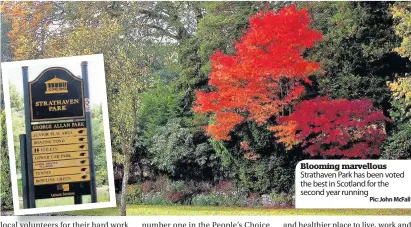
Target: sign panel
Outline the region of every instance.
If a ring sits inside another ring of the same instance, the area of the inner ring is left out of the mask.
[[[89,166],[82,166],[78,167],[74,167],[62,168],[50,169],[34,170],[34,178],[40,177],[53,176],[59,176],[77,174],[89,174]]]
[[[60,153],[52,154],[47,154],[33,155],[33,163],[42,162],[52,161],[69,160],[75,159],[76,160],[82,158],[88,158],[88,152],[86,149],[85,151],[71,152]]]
[[[44,177],[34,178],[34,185],[56,184],[61,183],[79,182],[84,181],[90,181],[90,174],[86,173],[78,173],[80,174],[70,175],[60,176],[56,176]]]
[[[86,136],[87,132],[86,128],[80,128],[76,129],[68,129],[56,130],[36,131],[31,133],[32,137],[33,140],[38,139],[53,138],[58,137],[69,136],[67,137],[74,136]]]
[[[62,129],[75,129],[86,128],[86,122],[84,121],[78,121],[74,122],[69,122],[55,123],[37,124],[31,125],[32,136],[35,131],[55,130]]]
[[[84,158],[82,159],[74,159],[58,161],[54,161],[34,162],[33,165],[33,169],[36,170],[50,169],[68,167],[75,167],[87,165],[89,164],[89,162],[88,158]]]
[[[58,138],[40,139],[32,140],[32,146],[34,147],[38,147],[50,145],[56,145],[69,144],[73,144],[87,142],[87,136],[75,136],[71,137],[62,137]]]
[[[79,195],[87,195],[91,194],[90,185],[90,181],[83,181],[85,182],[66,183],[58,184],[54,184],[36,185],[35,188],[35,195],[36,199],[45,199],[52,198],[65,197]]]
[[[29,83],[29,87],[31,122],[41,121],[85,118],[85,111],[83,89],[83,83],[82,79],[78,78],[66,69],[59,67],[53,67],[45,70],[33,81]]]
[[[55,153],[66,152],[84,150],[88,150],[88,144],[86,143],[82,143],[80,144],[71,144],[67,145],[51,146],[37,147],[33,147],[32,150],[33,154],[40,154]]]

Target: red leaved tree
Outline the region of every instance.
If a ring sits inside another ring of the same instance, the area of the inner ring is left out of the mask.
[[[332,100],[320,97],[315,99],[301,102],[295,106],[295,110],[291,115],[281,117],[277,120],[280,125],[271,127],[277,134],[279,141],[283,142],[288,148],[292,148],[296,144],[301,144],[306,152],[313,156],[355,158],[365,158],[380,154],[379,147],[386,138],[385,129],[385,122],[390,120],[383,115],[382,111],[374,109],[372,102],[365,100],[355,100],[351,101],[344,99]]]
[[[211,57],[212,71],[209,76],[209,83],[215,90],[211,92],[204,92],[198,91],[196,95],[196,104],[193,109],[199,113],[214,113],[214,123],[207,126],[207,132],[216,140],[230,140],[228,134],[235,126],[244,121],[253,120],[260,124],[266,123],[268,119],[279,114],[287,107],[293,104],[305,91],[304,84],[312,84],[308,77],[319,70],[319,63],[305,60],[302,55],[305,49],[314,46],[316,42],[322,40],[322,34],[310,27],[310,17],[307,10],[297,10],[294,4],[277,12],[261,11],[249,19],[250,27],[239,42],[235,43],[235,53],[231,55],[226,55],[217,50]]]

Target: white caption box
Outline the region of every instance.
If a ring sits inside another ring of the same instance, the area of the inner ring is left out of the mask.
[[[411,208],[411,160],[305,160],[298,163],[296,167],[296,208]]]

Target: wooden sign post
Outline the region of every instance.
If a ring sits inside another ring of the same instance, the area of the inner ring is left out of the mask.
[[[24,99],[26,135],[20,135],[23,189],[23,202],[24,208],[36,208],[36,199],[43,199],[74,196],[74,204],[82,204],[82,195],[90,195],[93,203],[97,202],[95,178],[94,159],[92,146],[91,115],[89,105],[87,62],[82,62],[82,79],[76,77],[65,68],[55,67],[46,69],[32,82],[28,82],[28,67],[23,67]]]

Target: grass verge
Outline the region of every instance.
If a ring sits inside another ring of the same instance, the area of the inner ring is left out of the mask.
[[[127,216],[152,216],[156,215],[161,216],[221,216],[294,216],[302,215],[315,216],[342,216],[383,215],[397,216],[402,215],[411,216],[411,209],[298,209],[290,208],[284,209],[262,208],[251,208],[229,207],[218,207],[186,206],[158,206],[136,205],[128,205],[127,210]],[[86,216],[117,216],[120,212],[119,208],[103,208],[105,209],[87,210],[66,212],[67,215]]]

